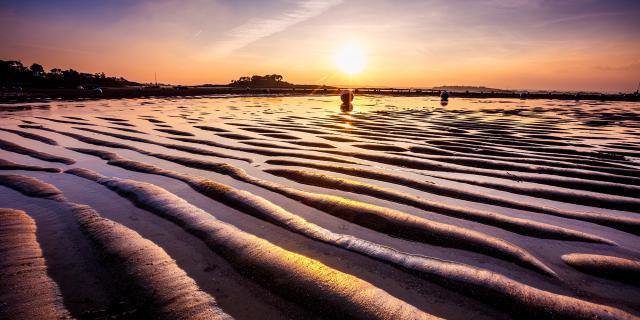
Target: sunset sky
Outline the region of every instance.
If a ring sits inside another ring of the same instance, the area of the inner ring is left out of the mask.
[[[0,60],[18,59],[27,65],[37,61],[47,68],[71,68],[86,72],[102,72],[140,82],[152,81],[156,71],[160,82],[179,84],[225,83],[244,75],[277,73],[294,83],[317,84],[424,87],[447,84],[478,85],[514,89],[592,90],[603,91],[634,91],[640,80],[640,1],[568,0],[482,0],[472,1],[330,0],[272,1],[250,0],[62,1],[0,0]],[[358,51],[355,63],[362,65],[361,72],[349,76],[335,59],[347,47]]]

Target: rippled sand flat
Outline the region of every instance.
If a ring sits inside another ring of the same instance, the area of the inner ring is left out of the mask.
[[[514,318],[633,319],[640,316],[640,103],[586,101],[455,99],[443,107],[437,99],[418,97],[357,96],[352,112],[342,112],[335,96],[274,97],[230,97],[158,98],[38,103],[0,107],[0,319],[58,318],[271,319],[343,318],[348,319],[489,319]],[[27,266],[17,261],[27,254],[34,262]]]

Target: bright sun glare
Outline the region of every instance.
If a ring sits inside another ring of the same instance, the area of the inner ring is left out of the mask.
[[[366,63],[366,59],[363,49],[355,45],[346,45],[338,49],[334,56],[334,61],[337,67],[342,71],[350,75],[353,75],[359,73],[363,70]]]

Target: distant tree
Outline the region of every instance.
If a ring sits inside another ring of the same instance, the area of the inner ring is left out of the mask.
[[[70,69],[62,71],[62,75],[67,78],[74,78],[79,76],[79,72],[73,69]]]
[[[258,75],[254,75],[250,77],[246,76],[243,76],[236,80],[232,80],[229,85],[236,86],[259,87],[289,87],[293,86],[292,84],[287,82],[283,81],[283,76],[278,74],[270,74],[262,76]]]
[[[35,63],[33,63],[30,67],[29,69],[36,75],[42,75],[46,72],[45,71],[42,65]]]
[[[81,73],[73,69],[64,70],[57,68],[52,68],[48,74],[41,64],[34,63],[28,68],[23,65],[19,60],[0,60],[0,86],[7,86],[12,87],[16,86],[25,87],[50,88],[75,88],[80,85],[84,87],[115,86],[113,87],[128,85],[140,85],[137,83],[131,82],[121,77],[108,77],[102,72],[93,74],[85,73]]]
[[[7,61],[9,65],[10,68],[20,72],[25,70],[25,68],[21,62],[21,61],[16,60],[14,61]]]

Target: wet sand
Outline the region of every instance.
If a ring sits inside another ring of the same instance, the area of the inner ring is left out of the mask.
[[[341,112],[336,98],[327,96],[145,98],[131,99],[42,102],[0,105],[0,213],[7,216],[0,232],[8,254],[0,258],[0,272],[13,275],[0,282],[42,287],[41,310],[34,310],[27,291],[0,291],[0,313],[26,319],[35,312],[43,318],[68,317],[90,319],[145,317],[166,318],[309,319],[313,318],[378,319],[416,318],[479,319],[525,318],[632,319],[640,316],[640,136],[640,103],[624,102],[499,99],[454,99],[445,107],[434,97],[412,96],[358,95],[352,112]],[[17,272],[15,248],[23,246],[34,252],[35,271]]]

